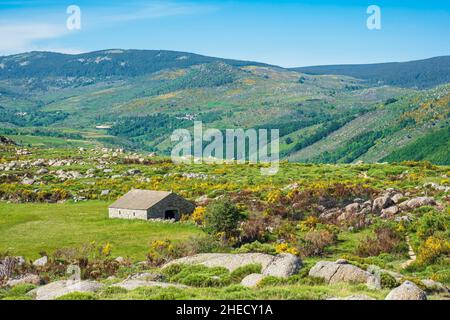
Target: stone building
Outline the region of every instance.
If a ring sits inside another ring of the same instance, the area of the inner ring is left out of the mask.
[[[132,219],[146,220],[155,219],[170,219],[179,220],[182,214],[190,214],[195,210],[195,205],[189,201],[176,194],[171,192],[133,189],[115,202],[109,206],[109,218]]]

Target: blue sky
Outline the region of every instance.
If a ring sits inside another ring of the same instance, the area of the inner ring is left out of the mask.
[[[185,51],[220,57],[258,61],[289,67],[311,65],[349,63],[363,63],[412,60],[450,54],[450,0],[429,0],[425,1],[407,0],[359,0],[251,1],[207,1],[193,0],[153,1],[131,0],[124,1],[88,0],[55,1],[43,0],[0,0],[0,55],[36,50],[44,50],[74,53],[113,48],[136,49],[161,49]],[[377,5],[381,8],[382,30],[370,30],[365,26],[368,15],[365,11],[369,5]],[[73,4],[81,8],[81,30],[69,31],[66,27],[67,14],[66,8]]]

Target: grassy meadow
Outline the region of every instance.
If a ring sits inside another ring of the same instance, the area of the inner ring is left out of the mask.
[[[134,260],[144,260],[150,243],[156,239],[166,238],[175,242],[185,240],[191,237],[200,236],[203,232],[195,226],[187,224],[170,224],[154,222],[115,220],[108,219],[108,202],[100,201],[89,201],[76,203],[70,202],[63,204],[16,204],[0,202],[0,251],[7,251],[30,259],[39,257],[39,253],[44,251],[50,253],[57,249],[71,247],[79,247],[94,241],[100,244],[110,243],[115,255],[132,258]]]

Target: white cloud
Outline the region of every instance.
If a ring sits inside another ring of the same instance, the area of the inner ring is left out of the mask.
[[[210,5],[189,4],[187,3],[183,4],[174,2],[153,2],[155,3],[138,6],[128,6],[123,8],[120,13],[113,12],[111,13],[99,16],[99,22],[125,22],[129,21],[150,19],[182,15],[188,15],[213,10],[216,8]]]
[[[54,51],[66,53],[81,53],[82,51],[75,48],[62,48],[60,44],[56,44],[53,40],[70,35],[70,31],[66,27],[65,18],[69,17],[65,11],[51,9],[45,10],[26,10],[18,9],[0,13],[0,56],[31,51]],[[175,1],[157,1],[150,4],[143,2],[136,2],[131,1],[125,5],[113,5],[105,7],[81,6],[81,21],[82,31],[95,32],[95,29],[107,28],[112,25],[133,21],[194,14],[214,10],[214,6],[191,3],[179,3]],[[79,43],[82,48],[83,43]]]
[[[34,23],[15,23],[0,24],[0,54],[9,54],[27,51],[29,51],[35,46],[34,42],[42,40],[57,38],[66,34],[66,31],[64,27],[56,24]]]

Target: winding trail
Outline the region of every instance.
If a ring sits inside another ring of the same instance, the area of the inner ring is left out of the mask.
[[[406,261],[401,265],[402,269],[404,269],[408,267],[410,265],[415,262],[417,258],[415,253],[410,243],[410,240],[408,236],[406,237],[406,241],[408,245],[409,249],[408,254],[410,258],[410,259]]]

